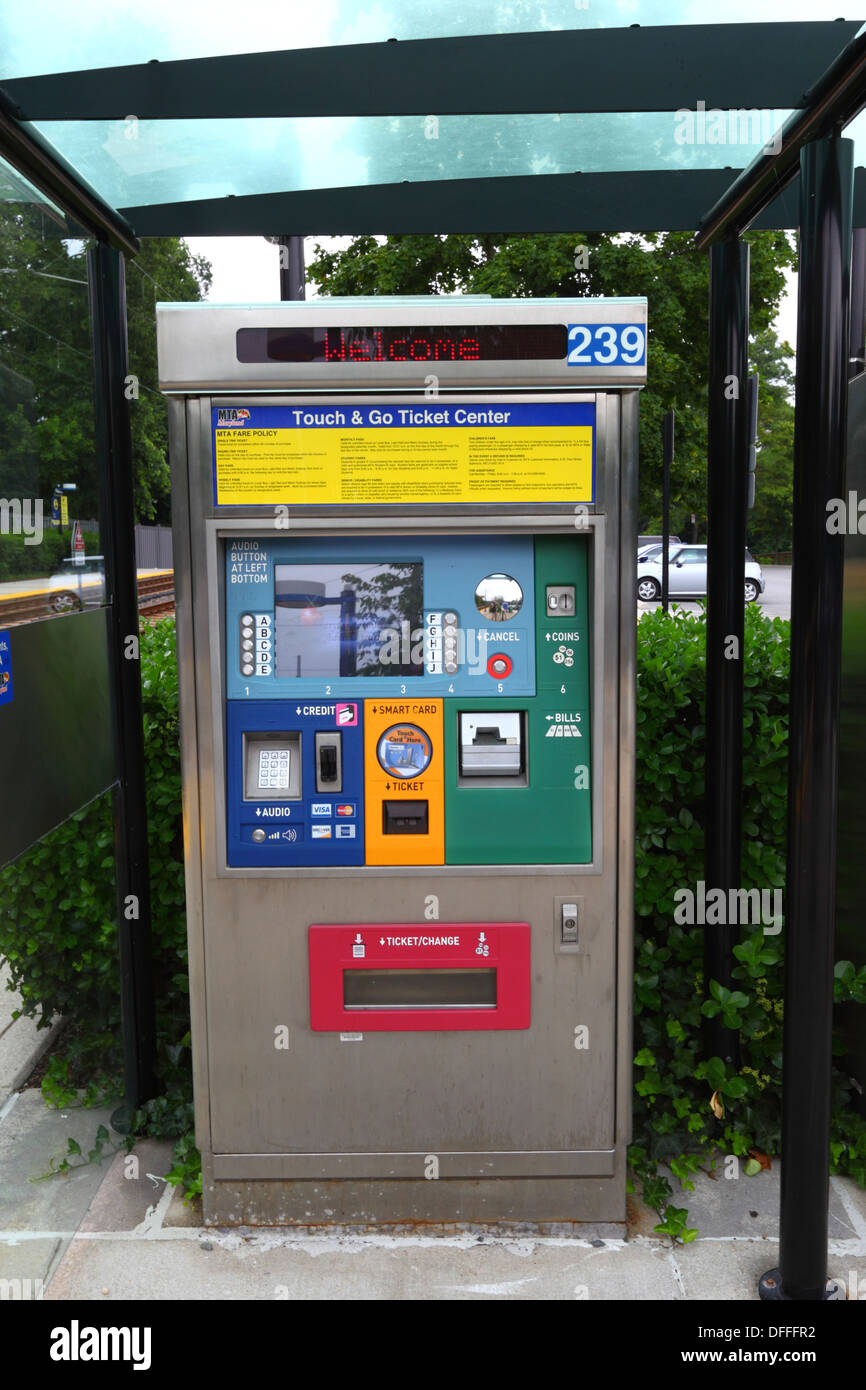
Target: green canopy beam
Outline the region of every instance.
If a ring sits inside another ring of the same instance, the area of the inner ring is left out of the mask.
[[[121,120],[132,113],[140,120],[358,116],[647,111],[691,110],[699,97],[709,108],[774,110],[797,107],[810,84],[828,67],[861,27],[858,21],[828,21],[603,28],[363,44],[160,62],[18,78],[3,84],[21,119],[39,121]]]
[[[717,202],[730,187],[735,171],[725,169],[521,176],[479,179],[432,181],[226,197],[124,208],[120,211],[140,236],[270,235],[275,227],[304,228],[307,234],[346,235],[415,233],[514,234],[518,233],[695,231],[705,210]],[[755,228],[795,228],[798,224],[797,189],[794,184],[754,221]],[[866,170],[858,169],[855,186],[855,225],[866,225]]]

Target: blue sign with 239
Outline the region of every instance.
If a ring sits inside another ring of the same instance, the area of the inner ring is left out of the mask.
[[[646,359],[646,330],[643,324],[568,324],[568,345],[567,364],[578,366],[642,366]]]

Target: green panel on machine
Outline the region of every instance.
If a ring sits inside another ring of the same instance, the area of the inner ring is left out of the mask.
[[[536,643],[537,695],[533,698],[508,700],[506,681],[501,697],[476,700],[454,699],[444,701],[446,864],[586,863],[592,859],[590,773],[591,736],[588,656],[590,639],[587,578],[587,537],[566,535],[540,538],[535,541]]]

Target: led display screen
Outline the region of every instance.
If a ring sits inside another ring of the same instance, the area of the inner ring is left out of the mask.
[[[564,324],[470,326],[456,325],[425,326],[254,328],[237,330],[237,357],[240,362],[327,363],[448,362],[509,360],[564,360],[567,349],[567,328]]]

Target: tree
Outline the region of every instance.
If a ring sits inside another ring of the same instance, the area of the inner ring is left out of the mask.
[[[34,205],[8,202],[0,205],[0,479],[2,495],[41,498],[47,506],[56,483],[75,482],[74,512],[81,517],[98,516],[98,490],[94,451],[93,380],[85,241],[70,239],[67,229]],[[169,480],[165,400],[158,391],[154,305],[157,299],[200,300],[210,284],[210,266],[175,238],[143,241],[140,255],[128,263],[127,274],[131,424],[135,478],[136,515],[139,520],[169,519]]]
[[[206,296],[212,277],[210,264],[202,257],[192,255],[184,241],[172,238],[142,240],[140,254],[129,263],[127,278],[127,308],[130,372],[137,378],[139,394],[130,408],[136,489],[136,512],[139,520],[170,521],[170,472],[169,468],[166,401],[158,389],[155,306],[158,301],[199,301]]]
[[[756,335],[750,348],[751,370],[760,373],[759,391],[755,505],[747,514],[747,539],[751,548],[757,552],[787,550],[792,547],[794,408],[790,398],[795,378],[787,360],[791,352],[787,344],[780,344],[772,332]]]
[[[676,410],[677,448],[671,483],[671,522],[676,534],[694,511],[705,529],[709,264],[707,255],[696,252],[689,232],[615,236],[577,233],[527,236],[408,235],[383,238],[359,237],[343,250],[329,252],[318,245],[308,275],[328,295],[487,293],[496,297],[646,296],[649,301],[648,383],[641,400],[640,495],[641,529],[660,530],[662,422],[666,410]],[[770,334],[785,283],[784,269],[795,262],[794,246],[784,232],[751,233],[751,328],[756,336]],[[762,440],[765,448],[785,447],[769,433]]]

